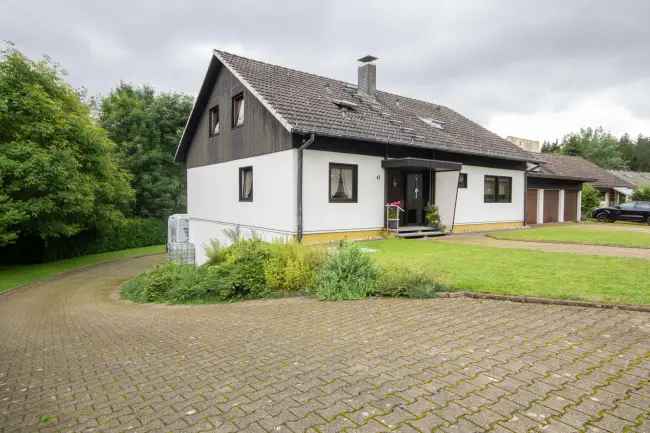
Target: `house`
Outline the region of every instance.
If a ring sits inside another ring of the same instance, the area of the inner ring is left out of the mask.
[[[609,170],[610,173],[618,178],[622,179],[626,181],[631,184],[631,188],[626,191],[626,196],[630,196],[634,190],[643,187],[650,187],[650,172],[641,172],[621,170]]]
[[[601,207],[617,204],[625,200],[625,196],[631,192],[630,183],[589,161],[581,157],[548,153],[541,153],[541,142],[517,137],[508,136],[507,140],[532,153],[542,163],[529,169],[527,173],[526,224],[539,224],[552,222],[581,221],[581,191],[583,183],[590,183],[602,193]]]
[[[225,240],[224,229],[236,229],[268,240],[296,238],[309,243],[342,239],[364,239],[376,237],[382,233],[386,224],[386,203],[399,201],[401,230],[424,231],[426,204],[436,204],[442,223],[449,231],[460,232],[521,227],[524,223],[527,163],[542,163],[537,156],[523,150],[447,107],[378,90],[376,58],[369,56],[359,59],[358,84],[353,84],[270,64],[221,51],[215,51],[177,149],[176,160],[186,164],[190,239],[196,247],[197,263],[205,261],[204,246],[212,239]]]

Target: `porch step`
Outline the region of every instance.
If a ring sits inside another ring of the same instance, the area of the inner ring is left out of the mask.
[[[407,226],[405,227],[400,227],[396,236],[402,238],[419,238],[439,236],[446,234],[438,229],[426,226]]]

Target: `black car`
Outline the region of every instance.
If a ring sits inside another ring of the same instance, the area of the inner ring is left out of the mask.
[[[595,209],[592,213],[593,217],[602,222],[628,221],[643,222],[650,224],[650,202],[646,201],[633,201],[620,204],[613,207],[608,207]]]

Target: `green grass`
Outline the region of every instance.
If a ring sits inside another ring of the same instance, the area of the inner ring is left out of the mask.
[[[397,265],[426,269],[438,274],[440,282],[453,289],[498,294],[521,295],[615,303],[650,304],[650,261],[641,259],[580,255],[567,253],[552,253],[527,250],[496,248],[444,242],[393,239],[389,240],[364,242],[364,246],[377,250],[373,255],[379,263],[393,263]]]
[[[624,228],[610,224],[571,224],[565,225],[540,227],[531,229],[490,233],[489,236],[498,239],[524,241],[531,241],[557,243],[567,243],[627,247],[650,248],[650,228],[640,225],[636,229],[632,229],[628,226]]]
[[[164,245],[156,245],[147,247],[137,248],[77,257],[59,261],[30,265],[0,266],[0,294],[13,288],[34,282],[38,280],[53,276],[60,273],[100,263],[131,257],[152,254],[162,253],[166,250]]]

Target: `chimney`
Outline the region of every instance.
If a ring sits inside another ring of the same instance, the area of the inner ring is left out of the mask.
[[[540,153],[542,148],[542,144],[538,141],[513,136],[509,136],[505,139],[521,148],[529,152]]]
[[[363,64],[358,67],[358,92],[368,96],[375,97],[376,89],[376,66],[373,62],[379,58],[370,55],[367,55],[357,60]]]

